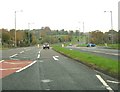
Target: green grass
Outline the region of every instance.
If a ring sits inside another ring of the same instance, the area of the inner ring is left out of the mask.
[[[118,62],[114,60],[106,58],[105,58],[98,56],[97,56],[87,53],[83,52],[85,53],[78,51],[72,50],[66,49],[68,48],[63,48],[59,46],[53,46],[53,49],[59,52],[68,56],[72,58],[80,61],[94,68],[100,69],[101,70],[106,71],[110,74],[114,75],[114,76],[118,75]]]

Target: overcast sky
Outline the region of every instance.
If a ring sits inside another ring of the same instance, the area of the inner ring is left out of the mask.
[[[53,31],[55,29],[76,30],[80,28],[80,31],[83,31],[83,21],[84,23],[84,31],[86,32],[96,30],[100,30],[104,32],[109,30],[111,27],[111,23],[110,16],[111,18],[110,12],[103,13],[105,12],[103,11],[112,11],[113,15],[113,29],[118,30],[118,1],[120,0],[0,0],[0,28],[10,29],[14,28],[15,22],[14,24],[15,18],[15,13],[13,12],[17,11],[16,15],[17,19],[15,20],[17,20],[16,25],[17,23],[17,29],[28,29],[28,23],[31,23],[30,28],[33,29],[38,29],[45,26],[49,26]],[[18,12],[21,10],[23,10],[23,12]]]

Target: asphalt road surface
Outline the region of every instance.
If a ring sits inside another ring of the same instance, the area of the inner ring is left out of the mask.
[[[120,50],[110,49],[106,49],[98,47],[79,47],[69,46],[66,48],[73,50],[75,50],[83,52],[87,52],[91,54],[98,55],[99,56],[108,58],[118,61],[118,58],[120,58],[120,54],[117,52],[120,52]]]
[[[27,61],[27,62],[31,63],[23,67],[16,69],[15,70],[15,71],[5,76],[4,76],[0,79],[2,88],[2,90],[105,90],[105,92],[116,92],[114,91],[118,90],[118,86],[119,82],[115,79],[109,76],[97,71],[90,68],[82,64],[60,54],[50,49],[43,50],[42,48],[32,47],[28,47],[24,48],[19,48],[15,49],[5,50],[2,52],[2,59],[0,63],[4,63],[7,62],[8,64],[7,60],[11,60],[9,64],[14,64],[14,66],[19,67],[17,62],[18,61],[23,63]],[[4,67],[1,67],[1,70],[3,74],[6,70],[8,73],[10,70],[10,68],[8,69]]]

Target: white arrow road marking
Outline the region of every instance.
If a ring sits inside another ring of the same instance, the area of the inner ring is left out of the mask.
[[[114,92],[112,88],[106,83],[100,75],[96,75],[96,76],[100,81],[106,88],[108,90],[110,91],[108,92]]]
[[[107,80],[107,82],[118,84],[120,83],[120,82],[113,81]]]
[[[59,61],[58,57],[60,56],[53,56],[53,59],[57,61],[58,59]]]
[[[38,61],[33,61],[32,63],[16,71],[16,72],[20,72],[25,69],[31,66],[37,62]]]

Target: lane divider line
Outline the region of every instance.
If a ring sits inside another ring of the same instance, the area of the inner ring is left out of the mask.
[[[114,92],[112,88],[106,83],[100,75],[96,75],[96,76],[99,80],[106,88],[108,90],[110,91],[108,92]]]
[[[38,61],[33,61],[32,63],[16,71],[17,73],[20,72],[29,67],[36,63]]]
[[[21,51],[20,54],[24,53],[24,51]]]
[[[37,59],[39,59],[41,55],[40,56],[42,49],[37,53],[39,53],[37,57]]]
[[[17,56],[19,54],[15,54],[11,56],[9,57],[11,58]]]
[[[37,58],[40,58],[40,54],[38,54]]]

